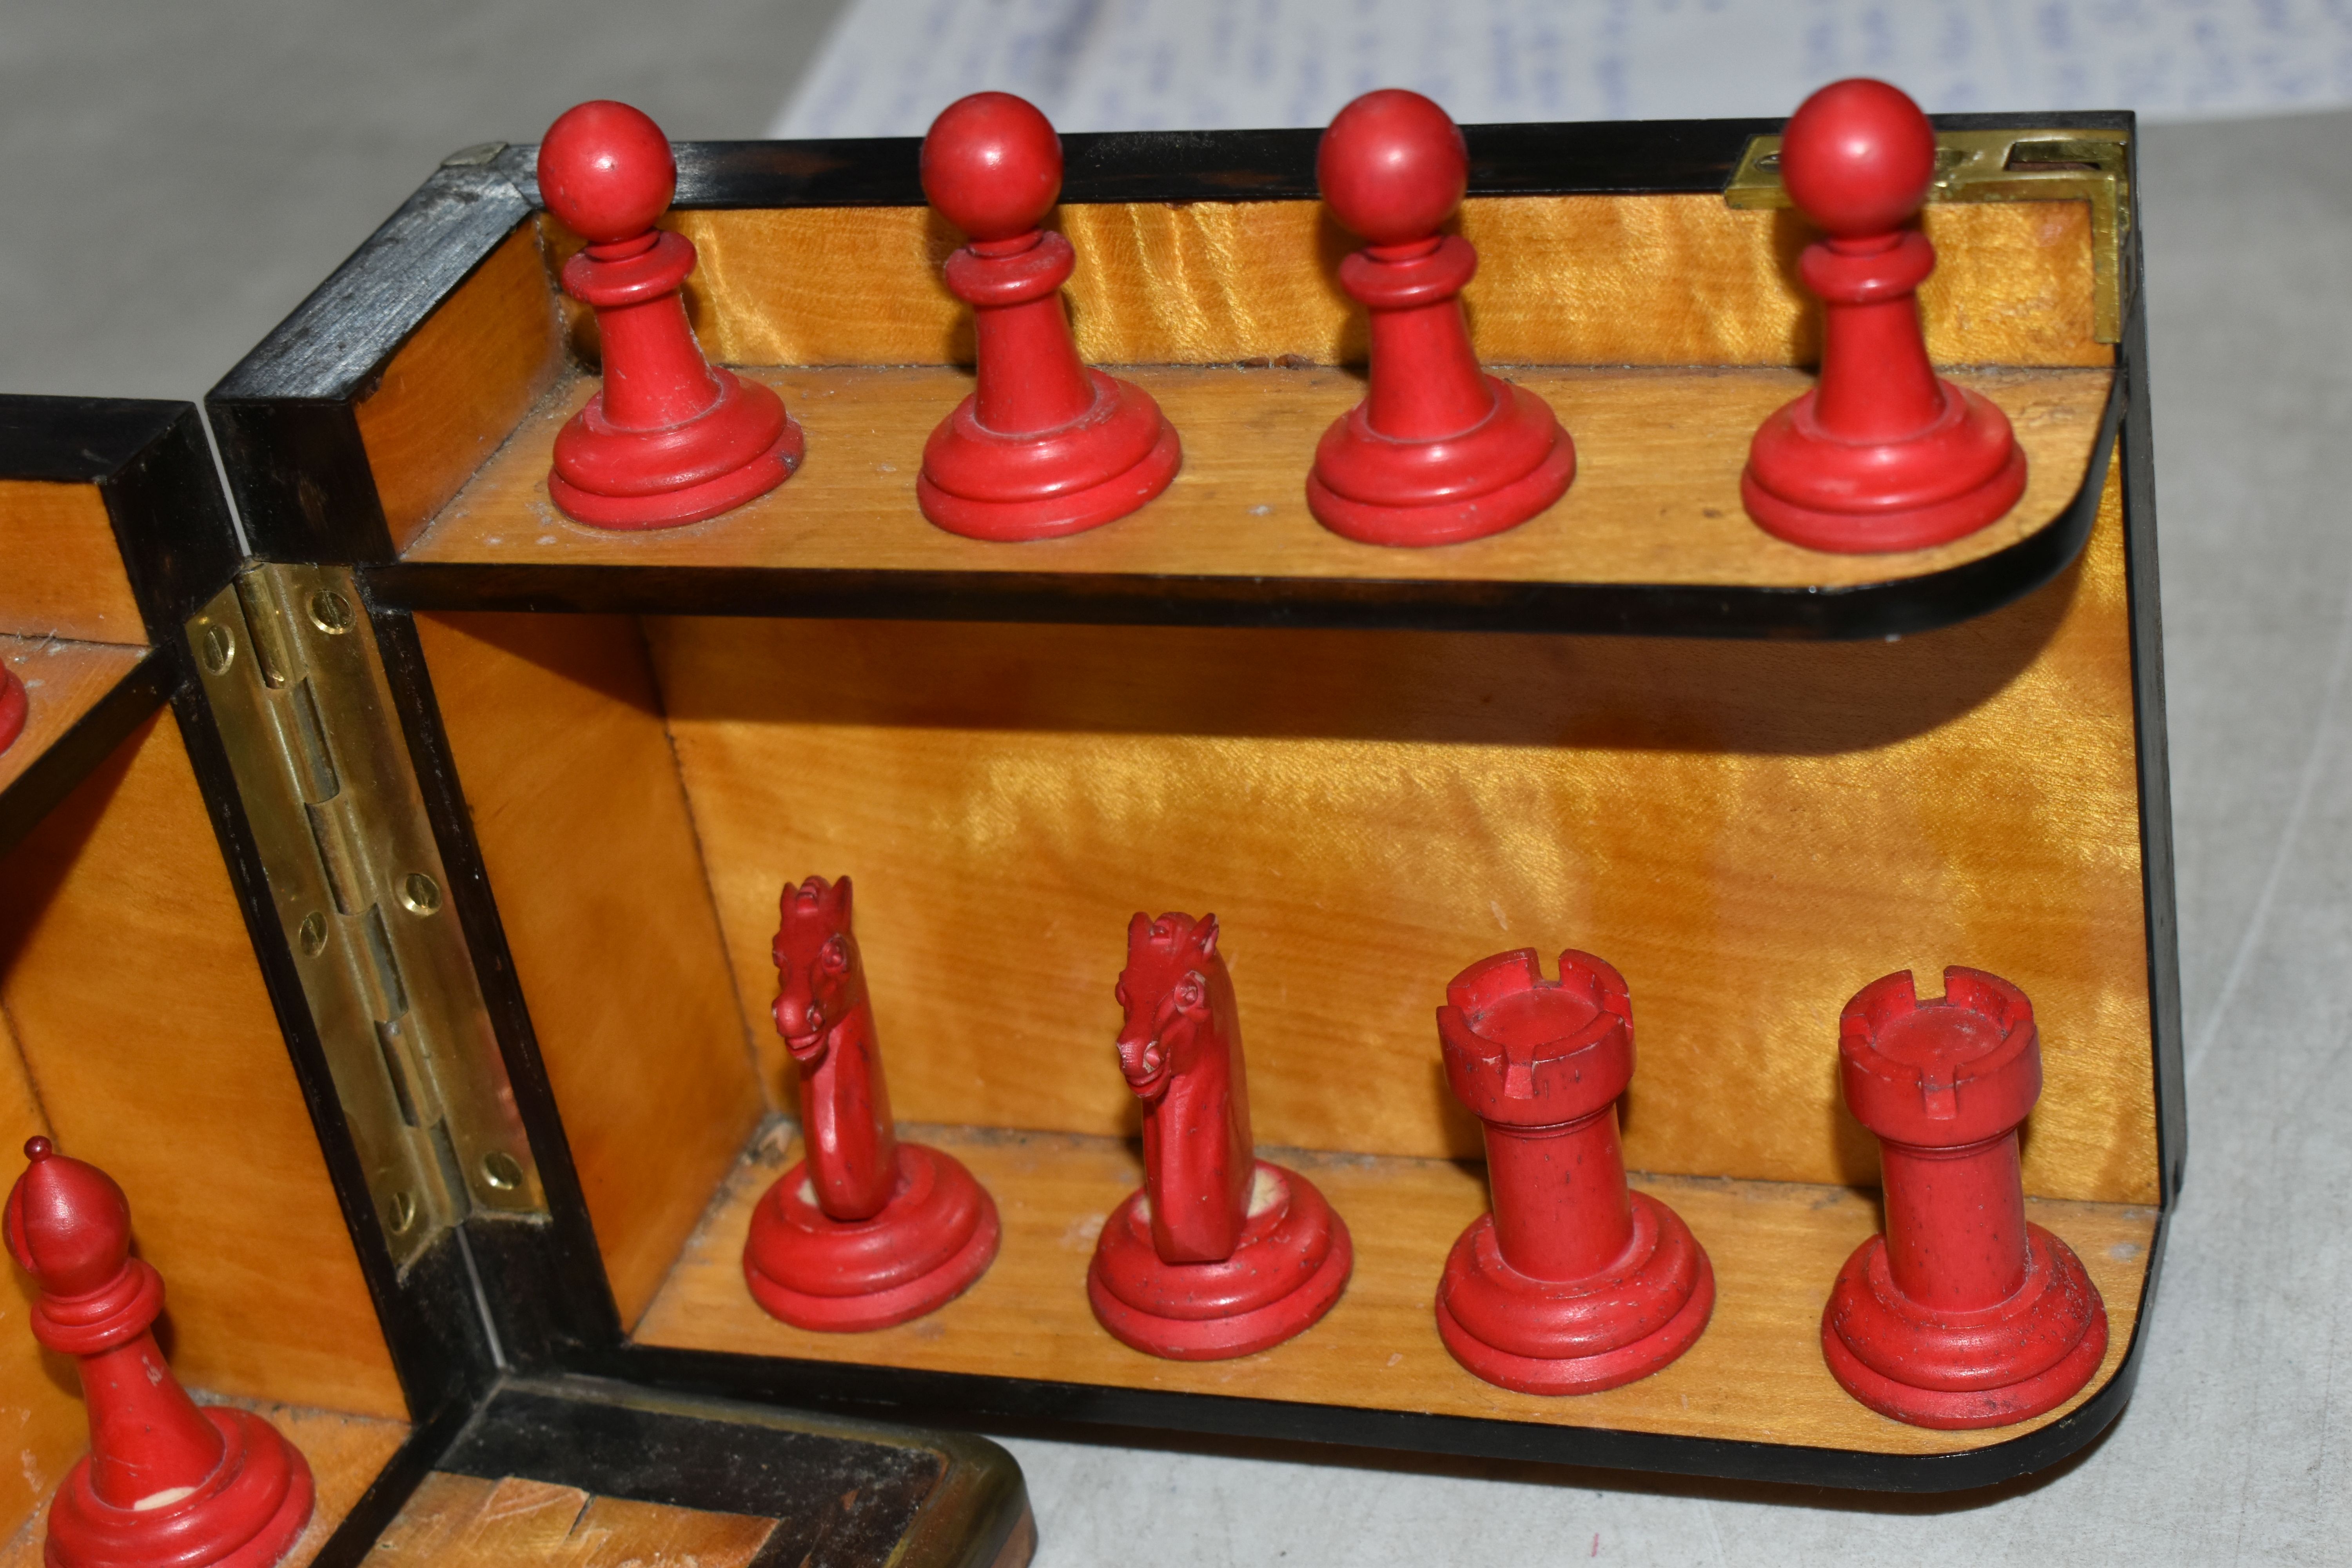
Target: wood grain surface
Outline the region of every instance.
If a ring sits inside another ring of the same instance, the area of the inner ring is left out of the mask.
[[[402,1419],[406,1408],[178,728],[166,712],[143,723],[0,864],[0,994],[39,1103],[62,1151],[104,1168],[128,1193],[136,1245],[167,1283],[166,1349],[185,1382],[226,1394]],[[20,1277],[0,1288],[17,1303],[27,1285]]]
[[[144,647],[65,640],[54,637],[0,635],[0,658],[26,683],[27,701],[26,724],[16,742],[0,752],[0,789],[6,788],[133,671],[148,651]]]
[[[1880,556],[1825,555],[1771,539],[1745,517],[1738,479],[1755,426],[1811,382],[1790,370],[1517,370],[1512,378],[1546,396],[1577,444],[1580,473],[1565,499],[1534,521],[1486,540],[1421,551],[1351,542],[1318,526],[1306,508],[1303,485],[1322,430],[1364,395],[1360,376],[1339,369],[1160,368],[1123,371],[1155,396],[1185,441],[1184,468],[1166,494],[1133,516],[1071,538],[1012,545],[961,539],[930,526],[918,512],[913,493],[925,438],[971,386],[967,374],[945,369],[760,371],[807,431],[807,463],[782,488],[719,519],[646,533],[589,529],[564,520],[547,499],[546,478],[555,430],[598,384],[577,375],[557,387],[404,556],[410,561],[1231,575],[1837,586],[1914,577],[1982,557],[2044,527],[2081,491],[2106,396],[2109,371],[2011,371],[1959,375],[2010,413],[2031,462],[2028,491],[2005,520],[1937,549]]]
[[[1086,1300],[1085,1270],[1104,1217],[1140,1180],[1140,1164],[1124,1141],[908,1127],[908,1135],[951,1151],[992,1194],[1005,1227],[999,1258],[971,1290],[930,1317],[863,1335],[807,1333],[766,1317],[743,1286],[740,1256],[751,1206],[798,1151],[780,1126],[740,1165],[636,1333],[639,1342],[673,1347],[1331,1405],[1902,1454],[1953,1452],[1997,1443],[2060,1416],[2114,1374],[2135,1324],[2157,1213],[2151,1207],[2031,1202],[2029,1215],[2070,1242],[2103,1294],[2110,1318],[2110,1346],[2099,1376],[2070,1405],[2025,1426],[1962,1434],[1925,1431],[1876,1415],[1847,1396],[1826,1370],[1818,1341],[1822,1307],[1840,1264],[1880,1223],[1875,1199],[1848,1188],[1636,1176],[1634,1186],[1673,1205],[1711,1256],[1719,1292],[1709,1328],[1687,1354],[1653,1377],[1602,1394],[1557,1398],[1520,1394],[1483,1383],[1454,1363],[1436,1334],[1430,1303],[1448,1248],[1487,1204],[1481,1173],[1456,1163],[1260,1152],[1307,1173],[1349,1226],[1357,1258],[1349,1289],[1325,1321],[1286,1345],[1236,1361],[1180,1364],[1130,1351],[1098,1328]]]
[[[0,635],[143,645],[146,631],[131,593],[101,492],[97,485],[0,479]]]
[[[747,1568],[776,1527],[772,1520],[595,1496],[573,1488],[513,1477],[495,1480],[436,1471],[425,1478],[377,1542],[368,1560],[376,1568]]]
[[[397,548],[409,543],[555,380],[562,368],[565,347],[533,226],[525,224],[515,231],[394,354],[375,387],[357,403],[355,416],[390,533]]]
[[[624,1324],[634,1322],[764,1108],[687,806],[635,623],[624,618],[516,616],[419,616],[417,626],[483,858],[499,896],[501,919]]]
[[[1480,269],[1465,294],[1478,353],[1492,363],[1806,365],[1818,355],[1818,309],[1795,280],[1797,254],[1813,237],[1794,212],[1734,211],[1716,194],[1478,197],[1463,204],[1458,230],[1479,249]],[[1098,363],[1204,363],[1293,358],[1323,364],[1361,362],[1366,343],[1363,312],[1337,286],[1339,261],[1358,244],[1313,202],[1066,205],[1045,220],[1071,238],[1077,266],[1065,291],[1081,353]],[[687,289],[690,316],[706,351],[723,363],[759,364],[940,364],[970,362],[969,315],[940,283],[940,265],[962,237],[925,207],[691,211],[664,220],[696,243],[700,265]],[[2087,204],[2076,202],[1930,205],[1923,218],[1939,263],[1920,296],[1930,355],[1946,364],[2107,365],[2113,350],[2092,340],[2092,267]],[[580,241],[544,217],[551,275]],[[586,310],[568,307],[584,356],[595,355]]]
[[[306,1568],[407,1436],[409,1428],[403,1423],[284,1405],[239,1401],[268,1419],[302,1453],[311,1469],[316,1489],[312,1521],[276,1568]],[[47,1500],[62,1475],[62,1470],[43,1488],[39,1510],[17,1528],[0,1551],[0,1568],[42,1568]],[[67,1463],[87,1449],[86,1433]]]
[[[2046,1089],[2024,1151],[2028,1190],[2051,1197],[2151,1203],[2157,1192],[2152,1058],[2119,490],[2113,489],[2081,562],[2049,587],[1989,617],[1895,643],[1802,644],[1417,634],[698,619],[648,620],[646,628],[749,1028],[782,1105],[786,1060],[765,1013],[777,890],[811,874],[849,874],[895,1108],[908,1119],[1111,1135],[1133,1131],[1134,1107],[1111,1055],[1125,924],[1135,910],[1217,913],[1238,993],[1258,1135],[1270,1143],[1423,1157],[1475,1154],[1478,1131],[1443,1086],[1432,1016],[1450,975],[1490,952],[1580,947],[1607,957],[1631,982],[1640,1060],[1626,1126],[1630,1159],[1651,1171],[1797,1182],[1874,1184],[1877,1151],[1837,1100],[1835,1017],[1861,984],[1906,967],[1935,995],[1948,963],[1990,968],[2025,988],[2042,1025]],[[498,881],[502,909],[556,902],[543,864]],[[622,992],[583,968],[571,978],[618,1007]]]

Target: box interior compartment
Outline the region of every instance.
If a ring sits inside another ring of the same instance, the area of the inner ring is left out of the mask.
[[[180,728],[161,704],[168,663],[147,647],[100,486],[0,479],[0,653],[28,684],[27,729],[0,760],[0,789],[34,789],[66,764],[59,799],[14,836],[0,855],[0,1141],[13,1182],[26,1139],[41,1134],[113,1176],[131,1202],[135,1249],[164,1277],[167,1306],[156,1333],[179,1378],[202,1400],[232,1400],[263,1411],[307,1457],[319,1487],[313,1521],[294,1560],[307,1561],[409,1435],[411,1417],[253,951]],[[0,1563],[37,1563],[48,1498],[89,1442],[76,1367],[36,1344],[27,1325],[31,1282],[15,1269],[0,1302],[0,1405],[19,1413],[15,1461],[0,1472]],[[58,748],[89,742],[107,710],[127,704],[138,711],[87,766]]]
[[[595,325],[553,281],[578,240],[543,214],[467,240],[478,262],[337,397],[379,514],[334,524],[383,625],[415,626],[422,771],[450,764],[564,1148],[628,1345],[727,1357],[769,1391],[814,1362],[1910,1457],[1974,1451],[2074,1417],[2129,1359],[2168,1194],[2157,1086],[2166,932],[2144,852],[2140,711],[2124,462],[2116,435],[2137,372],[2101,333],[2091,207],[2074,199],[1929,205],[1939,267],[1919,296],[1931,358],[2008,410],[2032,464],[2028,495],[2007,520],[1948,546],[1890,556],[1821,555],[1763,535],[1738,500],[1749,433],[1809,380],[1819,312],[1793,279],[1809,230],[1792,212],[1733,209],[1718,189],[1633,190],[1616,195],[1474,195],[1458,219],[1482,264],[1464,300],[1481,361],[1549,398],[1579,448],[1566,500],[1519,530],[1443,551],[1378,551],[1324,532],[1300,493],[1317,435],[1362,393],[1363,321],[1334,279],[1349,241],[1311,200],[1066,201],[1052,217],[1078,256],[1066,295],[1081,357],[1147,385],[1185,439],[1185,469],[1151,507],[1101,530],[1034,546],[981,545],[925,524],[912,494],[925,436],[971,386],[970,327],[938,271],[961,237],[919,205],[691,205],[665,219],[699,248],[687,308],[708,356],[775,385],[810,438],[805,466],[779,490],[711,521],[641,534],[583,529],[552,509],[544,484],[553,431],[596,387]],[[1948,963],[1990,969],[2034,1002],[2046,1088],[2023,1136],[2024,1184],[2037,1219],[2075,1245],[2111,1313],[2107,1363],[2070,1405],[2021,1426],[1941,1434],[1882,1420],[1843,1394],[1821,1360],[1819,1314],[1839,1262],[1878,1225],[1876,1146],[1839,1101],[1835,1020],[1863,984],[1906,967],[1935,995]],[[1484,1384],[1445,1355],[1429,1310],[1447,1247],[1486,1202],[1477,1127],[1445,1089],[1432,1017],[1454,973],[1517,947],[1597,952],[1631,983],[1639,1065],[1621,1112],[1635,1184],[1674,1204],[1712,1255],[1721,1287],[1708,1332],[1660,1375],[1598,1395],[1537,1399]],[[1128,917],[1215,912],[1236,983],[1259,1147],[1311,1173],[1354,1233],[1355,1277],[1328,1319],[1277,1349],[1233,1363],[1167,1363],[1123,1349],[1092,1322],[1082,1276],[1104,1215],[1139,1178],[1137,1110],[1110,1051]],[[739,1269],[749,1205],[793,1156],[794,1083],[768,1015],[778,893],[809,875],[850,876],[893,1105],[907,1134],[950,1148],[993,1193],[1007,1229],[992,1271],[938,1314],[878,1334],[808,1335],[761,1314]],[[1802,618],[1717,637],[1580,635],[1662,629],[1663,619],[1495,636],[1455,612],[1485,595],[1593,584],[1641,595],[1767,590],[1784,605],[1917,591],[1903,636],[1827,642]],[[266,347],[215,398],[255,452],[274,417]],[[296,539],[290,436],[246,509]],[[719,187],[705,166],[765,153],[686,149],[687,186]],[[1274,625],[1307,602],[1362,611],[1350,625]],[[1191,584],[1238,583],[1257,599],[1190,601]]]

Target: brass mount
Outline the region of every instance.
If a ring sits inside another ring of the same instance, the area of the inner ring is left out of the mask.
[[[350,574],[337,567],[251,564],[184,627],[264,868],[268,889],[393,1258],[403,1268],[471,1212],[543,1218],[547,1205],[461,929],[446,894],[450,883],[432,835],[370,621]]]
[[[2133,282],[2126,274],[2132,213],[2128,176],[2128,135],[2120,130],[2069,130],[1938,131],[1936,180],[1927,197],[1929,203],[2083,201],[2089,205],[2094,268],[2094,339],[2114,344],[2122,337],[2123,304]],[[1746,210],[1791,206],[1778,168],[1781,137],[1751,137],[1724,193],[1727,205]]]

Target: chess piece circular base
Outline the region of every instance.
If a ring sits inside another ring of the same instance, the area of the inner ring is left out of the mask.
[[[1483,1216],[1461,1235],[1448,1258],[1434,1305],[1440,1335],[1459,1363],[1485,1381],[1520,1392],[1551,1395],[1595,1392],[1638,1380],[1665,1367],[1698,1339],[1709,1319],[1716,1291],[1710,1261],[1674,1210],[1641,1193],[1630,1194],[1634,1234],[1619,1263],[1586,1279],[1564,1282],[1540,1280],[1519,1272],[1501,1256],[1491,1213]]]
[[[51,1506],[44,1557],[47,1568],[110,1568],[128,1563],[169,1563],[176,1568],[269,1568],[293,1546],[310,1519],[315,1488],[308,1462],[275,1428],[257,1415],[231,1408],[209,1407],[202,1413],[222,1435],[226,1447],[220,1465],[185,1498],[147,1508],[120,1508],[101,1500],[91,1488],[89,1458],[77,1461]]]
[[[1020,542],[1067,536],[1109,522],[1138,510],[1167,489],[1181,464],[1179,436],[1147,393],[1130,384],[1088,369],[1097,397],[1091,410],[1067,425],[1042,432],[1006,436],[979,424],[976,395],[967,397],[929,438],[918,483],[918,501],[926,518],[946,531],[991,542]]]
[[[1944,412],[1924,430],[1897,442],[1855,442],[1824,432],[1816,416],[1818,393],[1811,390],[1770,416],[1757,432],[1742,482],[1743,502],[1751,519],[1770,534],[1806,548],[1839,553],[1881,553],[1933,547],[1966,536],[2006,515],[2024,491],[2028,468],[2004,413],[1975,392],[1943,383]]]
[[[20,679],[12,671],[0,667],[0,752],[5,752],[23,731],[28,714],[28,694]]]
[[[1421,547],[1459,542],[1498,533],[1528,520],[1558,501],[1574,479],[1574,446],[1546,403],[1534,394],[1490,376],[1485,378],[1495,395],[1494,409],[1485,420],[1456,436],[1428,441],[1398,440],[1372,430],[1362,405],[1335,422],[1321,439],[1306,489],[1310,510],[1326,528],[1353,541],[1385,546]]]
[[[751,1295],[768,1313],[797,1327],[824,1331],[858,1331],[887,1327],[929,1313],[963,1292],[986,1270],[997,1252],[1002,1228],[993,1201],[959,1161],[933,1148],[903,1142],[898,1145],[898,1182],[882,1211],[866,1221],[835,1221],[817,1205],[803,1163],[796,1163],[763,1194],[754,1210],[742,1261]]]
[[[1840,1384],[1862,1404],[1895,1420],[1934,1429],[1957,1430],[2011,1425],[2055,1409],[2084,1386],[2099,1367],[2107,1347],[2108,1327],[2103,1302],[2075,1253],[2051,1232],[2028,1223],[2029,1265],[2024,1283],[2005,1301],[1977,1310],[1937,1311],[1907,1300],[1891,1279],[1883,1237],[1872,1237],[1843,1266],[1822,1317],[1822,1337],[1825,1359]]]
[[[1352,1243],[1346,1226],[1315,1186],[1302,1175],[1261,1160],[1257,1163],[1253,1207],[1239,1244],[1228,1259],[1206,1263],[1170,1263],[1160,1259],[1152,1243],[1147,1194],[1131,1194],[1108,1218],[1088,1270],[1088,1297],[1097,1320],[1110,1334],[1134,1349],[1168,1359],[1200,1361],[1244,1356],[1285,1342],[1317,1323],[1338,1300],[1352,1271]]]
[[[772,390],[717,367],[709,369],[721,395],[708,410],[681,425],[650,431],[614,426],[605,417],[600,391],[559,431],[548,482],[551,498],[566,517],[595,528],[635,531],[682,526],[720,514],[768,492],[791,477],[804,456],[804,436]]]

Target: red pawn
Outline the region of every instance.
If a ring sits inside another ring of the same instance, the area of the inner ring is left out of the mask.
[[[1810,549],[1856,553],[1921,549],[1961,537],[2005,515],[2023,492],[2027,467],[2004,414],[1989,400],[1937,377],[1928,361],[1914,296],[1936,266],[1933,246],[1911,223],[1935,176],[1933,129],[1910,98],[1886,83],[1856,78],[1821,89],[1789,121],[1780,154],[1783,179],[1793,203],[1829,237],[1807,247],[1800,262],[1803,282],[1823,303],[1822,360],[1818,385],[1769,416],[1755,436],[1742,485],[1745,509],[1766,531]]]
[[[125,1564],[171,1564],[174,1568],[267,1568],[296,1543],[311,1514],[314,1484],[307,1461],[266,1420],[240,1409],[197,1407],[169,1371],[151,1331],[163,1308],[163,1285],[151,1265],[130,1257],[130,1216],[125,1195],[112,1180],[88,1163],[57,1155],[49,1140],[36,1136],[24,1146],[29,1163],[5,1202],[5,1232],[10,1253],[40,1289],[31,1314],[32,1332],[44,1348],[78,1358],[92,1436],[91,1452],[74,1465],[51,1505],[45,1556],[48,1568],[119,1568]]]
[[[1560,954],[1559,981],[1543,981],[1533,949],[1486,958],[1454,978],[1437,1017],[1449,1087],[1484,1123],[1493,1210],[1465,1231],[1447,1259],[1434,1306],[1441,1336],[1459,1363],[1486,1381],[1525,1393],[1555,1394],[1593,1392],[1632,1382],[1664,1368],[1696,1342],[1710,1317],[1716,1285],[1707,1255],[1670,1206],[1627,1188],[1615,1108],[1634,1067],[1629,996],[1624,981],[1607,963],[1573,950]]]
[[[921,181],[931,206],[969,237],[945,264],[947,287],[974,310],[978,386],[931,435],[926,446],[917,495],[925,516],[944,531],[1002,542],[1051,538],[1079,532],[1131,513],[1165,490],[1181,464],[1180,439],[1148,393],[1081,364],[1058,294],[1076,265],[1069,240],[1038,226],[1058,198],[1064,164],[1058,137],[1039,110],[1010,93],[982,92],[951,103],[931,125],[921,148]]]
[[[22,732],[28,715],[29,702],[26,689],[14,671],[0,665],[0,752],[5,752]]]
[[[1216,919],[1136,914],[1129,924],[1128,963],[1114,992],[1126,1015],[1117,1048],[1122,1073],[1143,1104],[1144,1187],[1119,1204],[1105,1223],[1087,1272],[1089,1301],[1103,1328],[1131,1348],[1165,1358],[1195,1361],[1238,1357],[1281,1343],[1318,1321],[1339,1299],[1352,1271],[1352,1244],[1347,1227],[1307,1177],[1255,1156],[1235,994],[1218,947]]]
[[[2104,1358],[2108,1334],[2104,1301],[2067,1244],[2024,1218],[2018,1130],[2042,1089],[2038,1037],[2029,1000],[2012,984],[1979,970],[1947,968],[1943,999],[1920,1003],[1907,970],[1866,985],[1841,1015],[1841,1084],[1849,1110],[1881,1141],[1885,1234],[1864,1242],[1842,1268],[1823,1316],[1822,1337],[1828,1366],[1846,1390],[1874,1411],[1913,1425],[1948,1430],[2009,1425],[2055,1408],[2084,1385]]]
[[[1466,240],[1439,232],[1465,197],[1469,164],[1460,131],[1435,103],[1410,90],[1382,89],[1358,98],[1337,115],[1318,144],[1318,179],[1325,202],[1341,224],[1370,243],[1341,263],[1341,286],[1370,310],[1370,390],[1366,400],[1333,425],[1320,441],[1307,488],[1310,510],[1331,531],[1370,544],[1419,546],[1444,544],[1500,532],[1542,511],[1563,496],[1576,472],[1574,447],[1542,398],[1480,371],[1457,297],[1477,269],[1476,251]]]
[[[774,1018],[800,1069],[799,1104],[805,1152],[758,1201],[747,1237],[742,1266],[751,1292],[770,1314],[799,1327],[833,1332],[880,1329],[926,1314],[962,1293],[993,1261],[1000,1237],[999,1215],[988,1194],[959,1162],[940,1151],[897,1141],[860,956],[851,929],[851,884],[845,877],[830,885],[818,877],[783,891],[773,955],[781,975]]]
[[[588,242],[562,269],[565,291],[594,309],[603,347],[604,387],[558,432],[549,482],[551,497],[569,517],[593,526],[624,531],[677,526],[712,517],[761,495],[788,479],[803,458],[803,436],[772,390],[706,363],[688,325],[680,289],[696,265],[696,248],[684,236],[655,228],[676,191],[676,166],[667,140],[651,119],[626,104],[596,100],[568,110],[551,125],[538,152],[538,176],[547,209]]]

